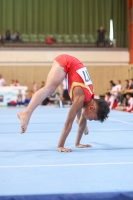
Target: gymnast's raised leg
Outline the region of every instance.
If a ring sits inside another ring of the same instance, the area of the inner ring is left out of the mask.
[[[64,68],[60,66],[56,60],[54,60],[52,67],[49,73],[47,78],[46,85],[35,93],[32,98],[27,108],[22,112],[18,112],[18,114],[17,115],[20,120],[21,124],[21,131],[19,132],[24,133],[26,131],[29,121],[33,111],[35,110],[35,108],[41,104],[43,100],[53,93],[58,86],[60,84],[61,84],[66,74],[64,71]]]

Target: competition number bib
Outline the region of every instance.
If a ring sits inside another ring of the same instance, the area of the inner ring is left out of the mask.
[[[84,82],[86,86],[87,85],[92,84],[92,82],[90,78],[89,74],[85,66],[84,68],[82,68],[76,71],[80,76]]]

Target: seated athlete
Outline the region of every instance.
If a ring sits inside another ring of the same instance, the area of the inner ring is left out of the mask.
[[[118,104],[116,100],[116,97],[109,92],[106,92],[105,97],[105,102],[106,100],[108,104],[110,109],[111,109],[111,110],[116,108]]]
[[[62,55],[57,56],[54,61],[51,69],[48,75],[47,80],[45,86],[36,92],[33,96],[27,108],[22,112],[18,112],[18,116],[21,122],[21,133],[24,133],[26,130],[32,113],[37,106],[41,104],[43,100],[52,94],[55,90],[62,82],[66,75],[68,76],[68,90],[71,100],[72,98],[73,103],[70,109],[65,123],[59,140],[58,147],[58,152],[71,152],[71,149],[64,148],[64,144],[66,139],[68,135],[71,130],[73,122],[77,114],[78,129],[75,144],[76,148],[85,148],[91,146],[87,144],[80,144],[81,137],[86,128],[87,120],[98,120],[102,122],[107,118],[110,110],[106,101],[102,100],[94,100],[94,96],[92,83],[89,75],[86,68],[77,58],[64,54],[60,54]]]
[[[126,96],[126,98],[128,102],[128,106],[127,107],[123,107],[123,109],[122,110],[126,112],[132,112],[133,110],[133,98],[130,93],[127,93]]]

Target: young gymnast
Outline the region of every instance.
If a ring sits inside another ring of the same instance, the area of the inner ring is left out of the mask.
[[[60,54],[62,55],[57,56],[54,61],[51,69],[48,75],[47,80],[45,86],[36,92],[33,96],[27,108],[22,112],[17,113],[21,123],[21,133],[24,133],[26,131],[31,115],[35,108],[41,104],[43,100],[52,94],[55,90],[62,82],[66,75],[68,76],[68,91],[71,99],[73,103],[70,109],[65,123],[59,140],[58,147],[58,152],[71,152],[71,149],[64,148],[64,144],[66,139],[68,135],[71,130],[73,122],[77,114],[78,129],[75,144],[76,148],[82,148],[91,147],[87,143],[86,145],[80,144],[80,142],[83,132],[87,133],[87,120],[98,120],[102,122],[107,118],[110,110],[106,101],[102,100],[95,100],[94,97],[93,88],[91,80],[86,68],[78,59],[69,55],[65,54]]]
[[[126,112],[132,112],[133,110],[133,98],[131,93],[127,93],[126,96],[126,100],[127,98],[128,103],[127,107],[123,107],[123,109],[122,110]]]
[[[116,97],[109,92],[106,92],[105,97],[105,101],[108,103],[109,107],[111,110],[116,108],[118,104],[117,100],[116,102]]]

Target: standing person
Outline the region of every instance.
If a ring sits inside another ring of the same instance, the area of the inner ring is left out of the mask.
[[[55,90],[62,82],[66,75],[68,75],[68,89],[71,100],[72,99],[73,103],[70,109],[65,123],[59,140],[58,147],[58,152],[71,152],[71,149],[64,148],[64,144],[66,139],[68,135],[71,130],[73,122],[77,114],[78,124],[78,129],[75,144],[76,148],[82,148],[91,147],[87,143],[86,145],[80,144],[80,141],[87,124],[87,120],[97,120],[103,122],[108,116],[110,110],[106,101],[102,100],[94,100],[93,86],[89,75],[86,68],[78,59],[72,56],[66,54],[62,54],[57,56],[54,61],[51,69],[48,75],[45,87],[42,88],[35,93],[32,98],[27,108],[22,112],[17,113],[21,123],[21,133],[25,132],[29,122],[31,116],[36,107],[40,105],[44,99],[52,94]]]
[[[3,46],[4,42],[2,34],[0,34],[0,46]]]
[[[23,105],[23,96],[21,90],[18,91],[18,92],[16,105],[20,105],[19,106]]]
[[[6,84],[6,81],[5,80],[0,73],[0,87],[3,86],[7,85]]]
[[[25,94],[24,100],[24,104],[26,107],[29,103],[31,99],[31,97],[28,90],[27,90]]]
[[[11,39],[11,35],[10,30],[6,30],[5,37],[3,38],[7,41],[10,41]]]
[[[105,32],[106,32],[104,28],[101,26],[100,27],[98,31],[97,30],[98,34],[97,45],[98,47],[101,42],[102,44],[103,42],[104,48],[106,43],[105,38]]]

